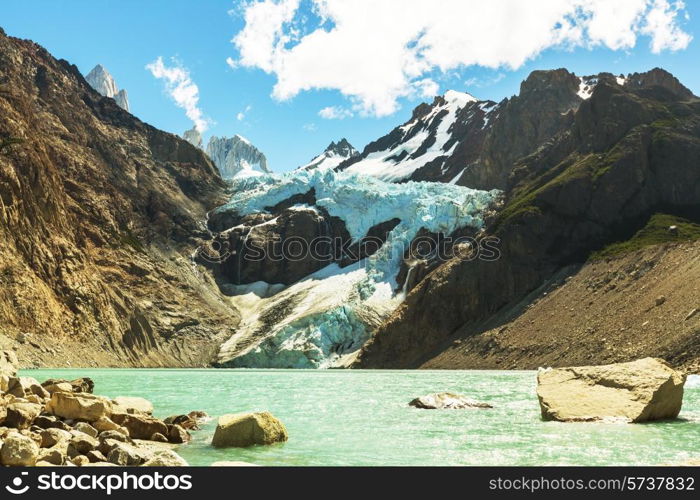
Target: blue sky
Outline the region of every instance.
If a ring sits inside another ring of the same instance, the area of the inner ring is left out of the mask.
[[[472,2],[466,11],[446,10],[428,22],[417,0],[402,4],[401,12],[388,0],[389,9],[370,12],[362,0],[317,6],[310,1],[283,0],[286,10],[273,0],[267,0],[255,11],[253,3],[227,0],[120,0],[30,0],[3,4],[0,26],[10,35],[35,40],[55,55],[76,64],[84,74],[100,62],[114,75],[119,87],[127,89],[133,114],[152,125],[179,135],[193,123],[164,90],[164,80],[155,78],[145,67],[161,56],[165,66],[186,69],[199,92],[197,106],[208,123],[204,136],[242,134],[265,152],[274,171],[288,170],[306,162],[332,141],[345,136],[358,149],[408,119],[414,106],[450,88],[469,92],[479,98],[499,100],[517,93],[521,81],[531,70],[565,67],[581,75],[607,71],[624,74],[660,66],[672,72],[696,94],[700,94],[700,56],[697,43],[700,2],[690,1],[684,6],[663,0],[627,0],[640,5],[643,19],[638,16],[628,33],[615,22],[624,16],[620,13],[580,13],[582,8],[563,18],[573,23],[563,29],[557,17],[562,11],[514,12],[513,3],[505,10],[483,12],[483,19],[495,19],[500,31],[480,20],[481,10],[497,2]],[[348,116],[343,119],[325,119],[318,113],[326,107]],[[413,28],[422,41],[404,43]],[[430,45],[425,52],[412,52],[414,44]],[[436,10],[449,4],[422,2]],[[541,36],[550,23],[552,27],[549,36]],[[399,57],[407,57],[398,67],[393,64]],[[430,40],[446,41],[441,48]]]

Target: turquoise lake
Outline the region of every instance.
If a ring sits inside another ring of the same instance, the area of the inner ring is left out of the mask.
[[[674,463],[700,457],[700,376],[692,376],[687,380],[683,409],[678,420],[648,424],[557,423],[541,421],[535,389],[535,371],[430,371],[157,369],[41,369],[21,372],[36,379],[91,377],[95,382],[95,393],[112,397],[123,395],[145,397],[153,403],[158,418],[202,409],[212,416],[247,411],[268,410],[283,421],[289,431],[289,441],[283,444],[243,449],[214,449],[209,445],[216,423],[215,418],[194,434],[192,442],[176,449],[191,465],[207,465],[219,460],[236,460],[271,466],[401,465],[653,465]],[[494,405],[492,410],[418,410],[406,405],[414,397],[438,391],[457,392]]]

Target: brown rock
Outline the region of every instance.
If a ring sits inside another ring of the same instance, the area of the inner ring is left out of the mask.
[[[41,438],[41,442],[40,446],[43,448],[50,448],[62,442],[69,442],[72,437],[71,433],[67,431],[55,428],[49,428],[51,429],[46,429],[40,433]]]
[[[6,409],[7,413],[4,421],[4,425],[19,429],[27,429],[32,426],[34,421],[39,415],[41,411],[41,406],[37,404],[28,402],[16,402],[8,405]]]
[[[253,445],[266,445],[286,441],[288,437],[286,429],[282,423],[269,412],[259,412],[255,413],[245,413],[224,415],[220,417],[212,441],[213,447],[245,447]]]
[[[165,423],[155,418],[146,415],[126,414],[112,414],[112,420],[117,424],[127,428],[129,432],[129,436],[134,439],[149,439],[153,434],[158,433],[168,435],[168,429]]]
[[[92,395],[87,393],[75,394],[60,392],[54,392],[49,402],[46,407],[46,411],[51,414],[68,419],[76,419],[85,420],[91,422],[95,421],[102,417],[109,416],[111,409],[111,404],[107,399]]]
[[[79,422],[75,424],[74,429],[90,436],[91,437],[96,438],[98,435],[98,430],[94,427],[87,423],[83,422]]]
[[[152,435],[150,439],[151,441],[160,442],[168,442],[168,438],[162,434],[158,433],[156,433]]]
[[[173,424],[168,426],[168,442],[179,444],[188,442],[191,438],[190,433],[181,426],[177,424]]]
[[[640,422],[676,418],[681,409],[685,376],[669,367],[663,360],[652,358],[645,358],[633,362],[596,366],[588,366],[539,370],[537,379],[538,383],[537,389],[543,420],[572,421],[621,420],[631,422]]]
[[[5,439],[0,450],[0,462],[2,465],[15,466],[33,466],[36,462],[39,452],[39,448],[34,441],[30,438],[17,433],[11,433]]]
[[[105,456],[98,450],[90,450],[86,455],[90,461],[92,463],[107,462],[107,460]]]

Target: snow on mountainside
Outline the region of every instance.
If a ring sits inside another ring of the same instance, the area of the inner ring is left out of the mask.
[[[119,90],[113,77],[101,64],[97,64],[86,76],[85,79],[94,89],[105,97],[109,97],[114,99],[118,105],[127,111],[129,111],[128,95],[125,89]]]
[[[309,163],[297,168],[306,170],[317,169],[323,170],[335,168],[344,161],[359,155],[359,152],[343,137],[339,142],[331,142],[324,152],[313,158]]]
[[[423,167],[440,167],[453,152],[460,139],[458,132],[458,123],[478,121],[482,127],[488,124],[488,116],[494,111],[495,103],[488,101],[479,101],[470,94],[449,90],[442,96],[437,96],[431,106],[426,104],[417,107],[410,121],[395,129],[388,135],[368,145],[360,157],[340,165],[339,169],[357,173],[363,173],[383,180],[395,182],[411,178]]]
[[[330,216],[342,219],[352,239],[356,241],[365,236],[374,225],[396,218],[401,220],[388,234],[386,241],[375,254],[347,267],[331,264],[287,287],[262,282],[234,286],[233,300],[242,313],[243,319],[235,334],[219,350],[218,364],[233,367],[272,367],[321,368],[341,365],[368,340],[370,330],[395,309],[404,298],[398,290],[397,279],[406,248],[421,230],[445,234],[467,226],[477,228],[482,227],[484,214],[498,196],[498,191],[481,191],[443,183],[416,182],[392,183],[361,174],[314,169],[234,180],[232,197],[229,203],[215,211],[233,213],[239,216],[266,212],[267,208],[310,192],[315,192],[315,206],[300,204],[291,206],[296,210],[325,210]]]

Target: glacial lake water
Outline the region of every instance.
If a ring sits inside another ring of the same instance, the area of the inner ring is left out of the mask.
[[[233,460],[271,466],[390,465],[651,465],[675,463],[700,456],[700,376],[688,377],[681,417],[674,421],[646,424],[557,423],[541,421],[535,389],[535,371],[397,371],[169,369],[41,369],[21,371],[38,379],[90,377],[95,381],[95,393],[112,397],[123,395],[144,397],[153,402],[158,418],[202,409],[212,416],[246,411],[269,410],[283,421],[289,432],[288,443],[265,447],[214,449],[209,445],[216,424],[215,419],[193,434],[193,442],[176,450],[192,465],[208,465],[215,461]],[[437,391],[451,391],[492,403],[494,410],[418,410],[406,404],[415,397]]]

